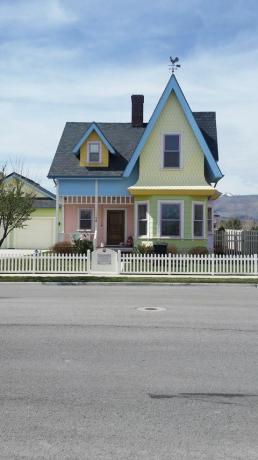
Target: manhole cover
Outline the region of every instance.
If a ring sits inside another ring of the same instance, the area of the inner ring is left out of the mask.
[[[167,309],[163,307],[150,307],[152,306],[148,307],[147,306],[145,307],[139,307],[135,310],[146,312],[157,312],[164,311]]]

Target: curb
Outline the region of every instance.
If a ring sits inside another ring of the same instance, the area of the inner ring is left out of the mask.
[[[162,287],[166,286],[171,287],[180,287],[178,286],[187,287],[194,286],[198,287],[205,286],[228,286],[235,287],[239,286],[252,287],[258,288],[258,283],[242,282],[242,283],[222,281],[220,282],[186,282],[188,281],[180,282],[159,282],[133,281],[129,282],[125,281],[118,282],[112,281],[91,281],[87,282],[83,281],[43,281],[4,281],[0,282],[0,284],[11,285],[15,284],[18,285],[23,285],[58,286],[136,286],[141,287],[151,286]]]

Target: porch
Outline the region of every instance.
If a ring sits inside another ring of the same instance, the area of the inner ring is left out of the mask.
[[[128,238],[133,238],[134,232],[134,201],[132,197],[126,196],[80,196],[76,197],[70,196],[61,197],[63,212],[63,232],[59,233],[59,240],[71,240],[75,235],[93,241],[95,247],[107,246],[116,250],[123,248],[123,252],[130,252],[131,245],[128,244]]]

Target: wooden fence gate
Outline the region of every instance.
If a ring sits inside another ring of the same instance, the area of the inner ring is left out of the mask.
[[[256,230],[247,231],[243,230],[215,230],[214,235],[214,252],[218,254],[244,255],[258,254],[258,231]]]

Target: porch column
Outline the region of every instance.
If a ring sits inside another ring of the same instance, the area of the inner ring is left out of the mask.
[[[59,240],[59,182],[57,178],[56,180],[56,203],[55,220],[55,242],[57,243]]]
[[[96,178],[95,183],[95,217],[94,222],[95,220],[94,232],[93,247],[95,250],[97,245],[98,231],[98,181]]]

